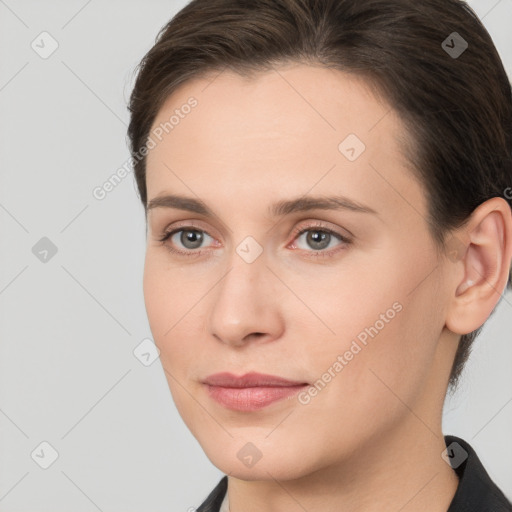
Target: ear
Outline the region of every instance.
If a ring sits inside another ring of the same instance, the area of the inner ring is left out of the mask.
[[[489,317],[505,289],[509,278],[512,258],[512,210],[504,198],[494,197],[481,204],[475,209],[465,225],[455,232],[447,244],[447,256],[456,267],[450,270],[450,275],[453,275],[452,294],[448,307],[446,322],[446,327],[451,331],[458,334],[467,334],[482,326]]]

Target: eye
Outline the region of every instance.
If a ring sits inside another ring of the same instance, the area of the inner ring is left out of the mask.
[[[192,226],[182,226],[167,232],[158,240],[171,252],[186,256],[199,256],[203,251],[200,250],[203,242],[209,238],[213,240],[213,238],[205,231]],[[173,242],[170,244],[165,242],[168,241]],[[184,250],[179,249],[180,245]]]
[[[314,223],[297,229],[293,233],[293,241],[292,248],[297,248],[295,241],[304,238],[303,242],[306,246],[300,243],[298,249],[307,253],[306,257],[332,257],[336,253],[344,249],[351,243],[351,239],[320,223]],[[208,251],[202,251],[208,246],[203,244],[209,239],[213,240],[218,245],[214,238],[201,228],[191,225],[181,226],[165,232],[158,240],[171,252],[182,256],[191,257],[196,257]],[[332,250],[333,242],[337,241],[341,243],[335,244]]]
[[[319,223],[310,225],[297,229],[294,234],[294,240],[300,240],[302,237],[305,247],[299,245],[299,249],[304,250],[310,253],[307,257],[328,257],[332,256],[340,250],[342,250],[352,242],[349,238]],[[330,250],[325,250],[333,247],[331,243],[337,241],[342,242],[334,246],[338,249]]]

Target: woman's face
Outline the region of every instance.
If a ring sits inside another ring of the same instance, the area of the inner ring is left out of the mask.
[[[294,65],[246,79],[229,72],[187,82],[166,101],[153,125],[147,164],[148,235],[144,277],[144,293],[149,322],[176,406],[211,461],[222,471],[243,479],[296,478],[336,463],[353,460],[384,439],[407,435],[432,436],[428,429],[437,429],[455,343],[443,322],[448,297],[443,279],[448,263],[439,259],[427,225],[427,206],[424,188],[413,178],[396,140],[404,131],[394,111],[378,101],[358,78],[325,68]],[[297,384],[278,387],[270,381],[245,382],[247,389],[206,385],[206,378],[225,371],[237,377],[253,372],[280,377]]]

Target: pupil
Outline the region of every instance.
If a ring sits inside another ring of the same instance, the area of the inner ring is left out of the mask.
[[[193,244],[192,245],[196,244],[198,247],[201,243],[202,239],[202,234],[197,231],[187,231],[186,234],[185,238],[187,243],[189,242]],[[184,243],[186,247],[187,245],[188,244]],[[191,247],[194,248],[196,247]]]
[[[315,232],[311,232],[310,234],[310,238],[312,239],[313,244],[318,244],[323,245],[319,248],[323,248],[327,246],[329,244],[321,243],[326,241],[325,240],[329,238],[330,234],[325,232],[317,231]]]

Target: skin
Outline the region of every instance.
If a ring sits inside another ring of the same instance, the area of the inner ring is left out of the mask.
[[[462,248],[456,259],[438,251],[428,229],[425,189],[414,177],[397,141],[407,133],[393,109],[376,97],[362,80],[335,70],[297,63],[245,78],[228,71],[186,82],[166,100],[152,127],[164,122],[193,95],[199,104],[150,151],[147,158],[148,202],[170,193],[201,199],[215,214],[206,215],[160,206],[148,210],[148,231],[144,278],[144,293],[148,317],[175,404],[184,421],[213,464],[229,476],[228,493],[231,512],[274,511],[371,512],[385,510],[447,512],[459,479],[441,456],[446,447],[441,429],[442,407],[459,336],[472,331],[486,320],[504,290],[512,255],[512,221],[508,203],[496,197],[479,206],[465,226],[452,235]],[[226,371],[239,375],[254,370],[314,384],[350,348],[357,335],[374,324],[396,303],[402,308],[306,405],[293,396],[255,412],[230,411],[211,399],[201,381],[210,374]],[[378,212],[314,210],[273,217],[266,211],[273,202],[304,196],[326,196],[343,195]],[[194,257],[172,253],[169,248],[194,253],[177,234],[163,243],[158,240],[167,232],[187,225],[203,231],[202,253]],[[352,240],[346,244],[333,235],[323,252],[332,256],[314,257],[320,250],[309,237],[325,226]],[[352,132],[367,146],[355,161],[349,161],[337,147]],[[235,250],[250,235],[264,251],[250,264]],[[250,441],[262,456],[249,468],[236,455]],[[297,237],[293,228],[306,228],[311,222],[322,224]]]

